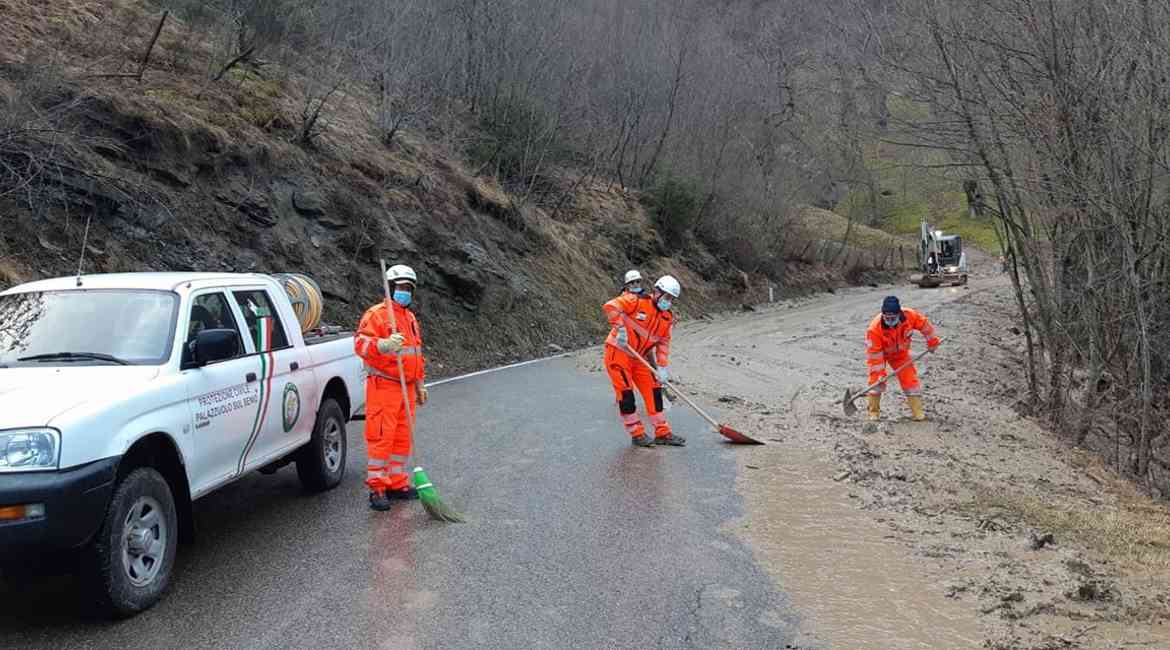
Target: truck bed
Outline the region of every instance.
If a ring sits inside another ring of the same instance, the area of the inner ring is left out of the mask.
[[[312,330],[303,333],[303,338],[306,346],[311,346],[338,340],[344,338],[353,336],[354,332],[343,328],[339,326],[321,326]]]

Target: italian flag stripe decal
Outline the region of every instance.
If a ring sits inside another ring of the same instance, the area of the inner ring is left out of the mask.
[[[259,385],[260,391],[257,410],[251,432],[247,443],[241,454],[237,469],[237,474],[242,474],[246,463],[247,457],[263,429],[271,394],[271,382],[274,369],[272,346],[273,319],[269,317],[263,317],[257,320],[257,334],[256,347],[261,365]]]

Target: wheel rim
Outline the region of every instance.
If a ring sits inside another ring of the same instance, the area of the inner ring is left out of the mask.
[[[341,464],[342,449],[341,447],[342,443],[341,428],[336,420],[330,419],[327,423],[323,435],[323,448],[324,460],[326,467],[331,473],[337,471]]]
[[[128,578],[133,585],[140,587],[150,584],[158,575],[165,561],[169,533],[161,505],[155,498],[143,496],[137,499],[128,512],[124,522],[122,544],[122,556],[123,568]]]

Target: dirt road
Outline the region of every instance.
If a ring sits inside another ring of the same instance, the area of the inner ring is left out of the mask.
[[[809,636],[845,648],[1055,648],[1170,647],[1170,635],[1162,626],[1170,601],[1165,550],[1139,550],[1165,531],[1144,529],[1170,523],[1166,508],[1138,496],[1098,461],[1066,446],[1015,411],[1024,339],[1013,328],[1010,289],[1006,275],[975,275],[969,287],[926,290],[907,285],[857,289],[763,308],[756,312],[680,325],[675,346],[675,377],[722,413],[733,426],[767,441],[767,447],[734,447],[739,462],[738,488],[746,500],[747,516],[733,526],[806,617]],[[864,328],[890,292],[927,314],[948,341],[921,364],[929,423],[913,423],[899,390],[886,393],[880,426],[865,432],[862,413],[847,419],[836,404],[844,388],[864,386]]]

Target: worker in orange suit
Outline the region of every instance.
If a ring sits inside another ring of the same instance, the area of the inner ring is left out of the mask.
[[[374,511],[390,510],[392,499],[413,499],[418,497],[410,483],[406,465],[412,450],[413,413],[417,405],[425,404],[428,396],[424,383],[425,368],[420,327],[417,319],[410,308],[418,277],[410,266],[396,265],[387,270],[387,280],[393,288],[392,300],[371,306],[362,316],[355,339],[355,352],[363,359],[367,375],[365,436],[368,456],[366,482],[369,488],[369,505]],[[387,307],[393,310],[397,333],[392,330]],[[406,394],[404,398],[400,377],[405,380]]]
[[[603,311],[612,328],[605,345],[604,362],[616,395],[620,416],[634,446],[645,447],[654,445],[685,446],[685,439],[673,433],[663,411],[662,382],[668,380],[671,333],[674,321],[672,306],[681,294],[681,286],[675,277],[667,275],[658,279],[650,296],[626,292],[604,304]],[[637,412],[634,390],[641,393],[645,408],[654,427],[654,439],[650,439]],[[646,360],[653,351],[657,369],[653,371],[630,354],[639,354]]]
[[[888,295],[883,301],[880,314],[872,320],[866,333],[869,386],[887,377],[886,364],[895,369],[905,366],[896,376],[911,409],[913,421],[926,420],[921,396],[922,390],[916,368],[912,362],[911,347],[911,333],[917,329],[926,339],[928,350],[933,351],[941,344],[933,326],[923,314],[913,309],[902,307],[897,297]],[[886,384],[882,384],[868,392],[868,419],[875,421],[880,419],[880,400]]]
[[[640,272],[635,269],[631,269],[624,276],[623,293],[627,293],[634,294],[640,297],[644,294],[645,290],[643,284],[643,278]]]

